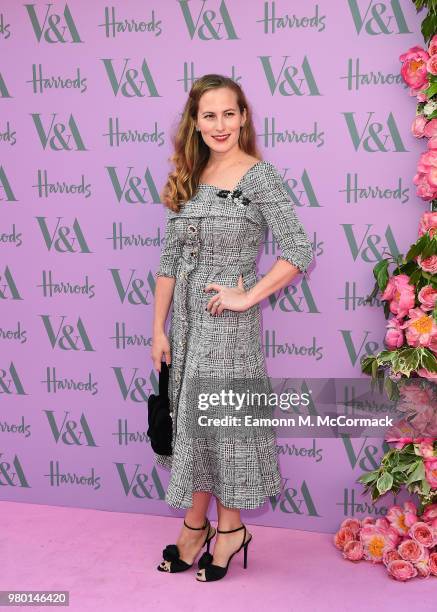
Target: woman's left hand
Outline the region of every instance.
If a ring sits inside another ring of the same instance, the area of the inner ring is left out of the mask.
[[[242,275],[239,276],[237,287],[229,287],[213,283],[206,285],[204,291],[209,291],[214,290],[218,292],[209,300],[206,309],[209,310],[211,315],[221,314],[225,308],[226,309],[238,312],[243,312],[248,309],[248,293],[244,288]]]

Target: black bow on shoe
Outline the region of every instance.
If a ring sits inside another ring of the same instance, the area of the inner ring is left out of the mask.
[[[164,560],[169,561],[177,561],[179,558],[179,552],[178,547],[174,544],[169,544],[171,545],[167,545],[165,549],[163,549],[163,556]]]
[[[163,556],[164,560],[172,563],[169,570],[171,573],[175,573],[185,571],[192,567],[192,564],[188,564],[179,557],[179,550],[176,544],[167,545],[165,549],[163,549]],[[159,566],[156,568],[160,571],[167,571],[163,567]]]
[[[198,561],[198,568],[201,569],[205,568],[207,565],[211,564],[213,559],[213,555],[210,553],[205,551],[201,556]]]
[[[217,192],[218,197],[225,198],[229,197],[233,202],[237,204],[241,204],[245,206],[250,203],[250,199],[242,195],[242,191],[240,189],[236,189],[232,191],[223,189]]]

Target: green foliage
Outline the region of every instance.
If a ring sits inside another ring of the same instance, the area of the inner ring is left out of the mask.
[[[437,503],[437,490],[431,488],[425,477],[425,466],[417,444],[410,443],[405,445],[400,449],[393,448],[384,454],[378,469],[363,474],[356,480],[365,486],[364,494],[370,491],[373,502],[389,491],[396,495],[402,487],[406,487],[411,494],[417,494],[420,502],[419,512],[428,504]],[[424,347],[415,347],[403,346],[395,350],[383,350],[375,355],[367,355],[361,359],[362,372],[372,377],[372,384],[383,385],[390,400],[399,399],[399,387],[392,375],[402,378],[418,377],[417,371],[424,367],[430,372],[437,372],[437,359],[432,351]],[[427,231],[411,245],[405,257],[389,257],[379,261],[373,270],[375,285],[367,300],[372,301],[380,292],[384,292],[390,279],[389,264],[396,264],[392,275],[405,274],[409,276],[409,283],[414,286],[416,302],[418,304],[418,293],[427,284],[437,289],[437,275],[427,273],[418,266],[416,259],[420,254],[422,260],[437,254],[437,236],[431,237]],[[421,31],[426,45],[437,32],[437,0],[413,0],[417,13],[425,7],[428,13],[421,26]],[[437,95],[437,75],[427,74],[428,86],[423,91],[429,100]],[[384,299],[384,313],[387,320],[390,314],[389,301]],[[418,102],[416,109],[416,115],[422,114],[426,102]],[[427,121],[437,117],[437,109],[430,114],[426,115]],[[430,316],[437,322],[437,303]],[[437,203],[435,199],[431,203],[431,211],[437,211]],[[434,444],[434,456],[437,456],[437,439]]]
[[[437,30],[437,0],[412,0],[417,12],[421,11],[424,7],[428,10],[428,14],[421,24],[421,31],[424,39],[427,44]]]
[[[365,486],[364,494],[370,492],[373,501],[390,491],[397,494],[404,485],[411,494],[417,493],[422,510],[428,504],[437,502],[437,490],[432,490],[425,477],[425,471],[423,459],[418,453],[418,444],[409,443],[401,449],[392,448],[382,457],[380,468],[363,474],[356,480]],[[433,450],[436,452],[436,442]]]
[[[415,258],[420,255],[423,260],[437,254],[437,234],[432,237],[427,231],[411,245],[405,257],[401,255],[387,257],[379,261],[373,268],[373,274],[376,281],[371,293],[365,300],[370,302],[377,296],[379,292],[383,293],[387,286],[390,276],[395,276],[399,274],[405,274],[409,276],[409,284],[414,285],[416,302],[418,304],[418,294],[423,287],[429,285],[437,290],[437,275],[426,272],[417,264]],[[431,372],[437,372],[437,361],[433,352],[423,347],[413,348],[406,345],[393,351],[382,351],[376,355],[366,356],[361,360],[361,366],[362,372],[371,376],[373,381],[383,377],[387,370],[408,378],[420,368],[425,368]],[[388,300],[383,300],[384,317],[388,319],[390,315],[390,305]],[[437,303],[431,314],[437,324]],[[389,398],[392,391],[390,383],[386,383],[386,388]],[[391,273],[390,269],[391,265],[395,266]]]
[[[431,372],[437,372],[437,360],[435,355],[430,349],[423,347],[410,347],[406,346],[392,351],[384,350],[375,355],[365,356],[361,359],[361,368],[362,372],[372,377],[371,379],[384,378],[385,373],[388,369],[394,375],[400,374],[408,378],[419,369],[424,368]]]

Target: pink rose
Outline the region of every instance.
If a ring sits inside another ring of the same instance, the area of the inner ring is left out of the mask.
[[[424,127],[423,134],[426,138],[431,138],[437,134],[437,119],[433,119],[429,120]]]
[[[399,554],[397,550],[393,549],[394,550],[388,550],[384,552],[383,557],[383,564],[387,567],[390,562],[394,560],[402,560],[402,558]]]
[[[355,537],[357,537],[361,528],[361,521],[357,519],[350,519],[350,518],[342,521],[340,528],[346,527],[350,529],[354,534]]]
[[[405,333],[407,342],[410,346],[417,347],[421,346],[429,348],[433,350],[437,350],[437,326],[432,316],[428,315],[421,308],[418,307],[409,309],[408,316],[409,318],[401,325],[401,329],[406,329]],[[436,257],[436,266],[437,264],[437,255]]]
[[[437,153],[435,149],[428,147],[428,150],[422,152],[419,158],[417,165],[418,172],[427,174],[431,168],[435,168],[437,165]],[[431,120],[427,123],[435,126],[435,120]]]
[[[389,529],[382,528],[375,525],[365,525],[360,532],[360,541],[362,542],[364,551],[364,558],[374,563],[378,563],[382,562],[383,554],[388,550],[393,550],[398,545],[399,537],[395,530],[390,527]]]
[[[427,118],[423,115],[417,115],[413,121],[413,122],[411,126],[411,131],[414,137],[419,138],[425,137],[424,136],[424,129],[427,123]]]
[[[429,380],[433,380],[437,381],[437,372],[431,372],[429,371],[425,368],[420,368],[418,369],[417,370],[417,374],[421,377]]]
[[[430,523],[435,519],[437,519],[437,503],[433,503],[435,504],[430,504],[426,506],[423,513],[421,517],[421,520],[425,522]]]
[[[402,386],[400,390],[400,395],[402,400],[402,404],[398,409],[405,411],[409,411],[415,413],[422,407],[427,408],[433,404],[433,394],[429,385],[428,388],[422,388],[422,384],[419,382],[413,384],[413,380],[410,384]]]
[[[363,546],[360,541],[350,541],[345,544],[343,551],[343,557],[348,560],[353,561],[358,561],[363,559],[364,553]]]
[[[432,55],[427,62],[426,65],[428,72],[436,76],[437,72],[437,55]]]
[[[425,468],[425,477],[427,481],[431,488],[437,488],[437,458],[427,459],[424,460]]]
[[[416,193],[417,196],[426,201],[430,201],[436,197],[436,188],[430,186],[426,178],[426,175],[419,173],[413,176],[413,183],[417,186]]]
[[[424,404],[429,405],[430,400],[432,400],[432,393],[427,387],[423,388],[421,382],[417,381],[418,382],[412,381],[408,384],[404,385],[399,389],[403,405],[408,405],[409,409],[414,410],[417,404]]]
[[[434,553],[431,553],[429,558],[429,562],[430,571],[432,575],[437,576],[437,552],[432,552]]]
[[[437,147],[437,137],[435,136],[429,139],[427,143],[428,149],[436,149]]]
[[[378,528],[386,531],[387,530],[390,528],[390,524],[388,520],[386,518],[382,517],[383,518],[378,518],[375,523],[375,526]]]
[[[433,529],[426,523],[422,521],[418,521],[411,526],[409,530],[409,534],[412,539],[426,547],[432,547],[434,544],[434,536]]]
[[[428,52],[429,56],[431,56],[437,53],[437,35],[434,35],[430,41],[429,45],[428,46]]]
[[[364,526],[370,524],[374,524],[375,522],[375,518],[371,516],[366,516],[363,520],[362,518],[361,525]]]
[[[430,459],[434,457],[434,452],[433,443],[427,442],[421,442],[419,445],[418,451],[419,453],[423,458]]]
[[[355,540],[355,535],[353,531],[347,527],[342,527],[334,536],[334,544],[339,550],[343,550],[345,545],[347,542]]]
[[[435,145],[437,121],[433,119],[427,123],[424,129],[424,136],[429,137],[428,146],[428,150],[422,153],[419,158],[417,165],[417,173],[413,178],[413,182],[417,187],[417,195],[423,199],[430,200],[436,198],[437,180],[437,148]]]
[[[429,555],[426,554],[427,549],[423,545],[412,539],[407,539],[401,543],[398,547],[398,551],[400,556],[405,560],[410,561],[414,564],[425,558],[427,559]]]
[[[399,56],[399,60],[402,62],[414,60],[418,60],[422,59],[423,61],[427,61],[431,55],[435,53],[433,51],[431,54],[418,45],[414,47],[410,48],[404,53]],[[435,38],[434,37],[430,41],[430,46]]]
[[[397,580],[401,581],[405,581],[414,577],[417,576],[417,570],[411,562],[403,560],[394,560],[389,563],[387,567],[388,571],[391,576]]]
[[[421,309],[425,311],[433,310],[437,299],[437,291],[430,285],[426,285],[418,292],[418,298],[421,303]]]
[[[414,443],[418,444],[429,439],[420,436],[418,431],[416,430],[411,422],[405,419],[398,422],[394,425],[390,427],[385,436],[385,440],[388,442],[394,442],[397,449],[402,449],[407,444]],[[392,507],[397,509],[397,506]]]
[[[414,514],[412,515],[417,515],[417,509],[416,505],[412,502],[407,500],[403,504],[403,508],[405,513]]]
[[[418,520],[416,507],[410,502],[405,502],[403,507],[396,505],[392,506],[388,511],[386,515],[391,527],[400,535],[403,536],[407,535],[410,528]]]
[[[437,255],[433,255],[429,257],[422,260],[421,256],[419,254],[416,259],[417,263],[421,269],[432,274],[436,274],[437,272]]]
[[[399,318],[402,318],[406,316],[410,309],[414,308],[415,300],[415,289],[413,285],[409,284],[409,276],[405,274],[401,274],[390,277],[386,287],[381,297],[381,300],[390,300],[390,311]]]
[[[401,347],[404,343],[405,339],[403,330],[401,328],[401,321],[397,318],[393,318],[389,320],[386,326],[387,330],[384,340],[386,346],[388,350],[394,350]]]
[[[427,85],[427,62],[429,58],[429,55],[422,47],[416,46],[409,49],[398,57],[402,63],[401,72],[402,77],[407,85],[414,90],[417,90]]]
[[[425,557],[418,561],[419,562],[414,563],[415,568],[418,570],[418,574],[422,577],[428,577],[430,574],[429,557],[429,553],[428,549],[425,548]]]
[[[387,284],[385,289],[382,295],[382,300],[390,300],[394,299],[396,291],[402,286],[408,285],[409,281],[409,276],[405,274],[401,274],[394,276],[390,277]]]
[[[419,224],[418,236],[420,237],[427,232],[429,232],[430,237],[433,237],[437,228],[437,212],[426,211],[422,215],[420,219]],[[435,140],[436,144],[437,149],[437,137]]]

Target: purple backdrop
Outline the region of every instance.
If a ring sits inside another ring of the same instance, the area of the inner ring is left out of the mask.
[[[373,288],[372,266],[389,250],[405,252],[416,238],[418,220],[425,207],[416,195],[412,179],[422,146],[409,132],[416,108],[399,76],[399,54],[422,41],[419,16],[410,1],[337,0],[313,3],[222,0],[145,1],[22,3],[4,0],[0,14],[0,499],[166,515],[178,513],[163,501],[169,473],[154,464],[147,432],[147,396],[158,388],[150,356],[154,288],[166,213],[157,196],[169,171],[170,137],[194,79],[208,72],[225,73],[241,83],[252,106],[258,141],[264,156],[278,167],[312,243],[316,257],[307,281],[301,278],[263,303],[263,342],[271,376],[360,377],[359,357],[380,349],[385,327],[382,308],[359,303]],[[325,440],[320,439],[278,439],[284,492],[259,510],[242,513],[254,523],[332,532],[343,518],[375,513],[355,479],[365,470],[375,469],[382,452],[380,439]],[[260,277],[269,270],[278,251],[268,234],[259,267]],[[382,515],[393,500],[386,497],[376,507]]]

